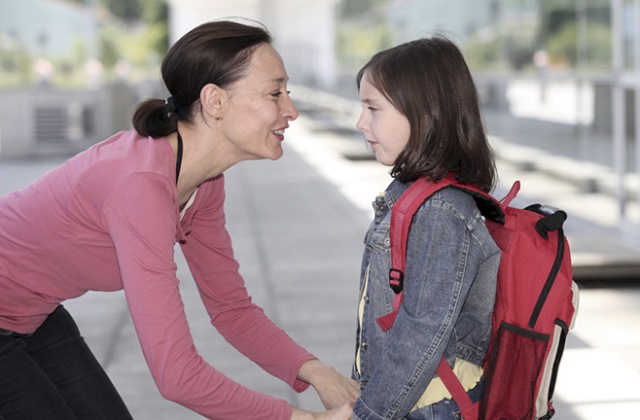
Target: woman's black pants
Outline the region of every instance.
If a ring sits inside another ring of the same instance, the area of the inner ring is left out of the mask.
[[[63,307],[59,306],[33,334],[23,335],[0,330],[0,420],[75,420],[86,419],[97,420],[101,419],[116,420],[132,418],[119,394],[83,339],[73,318]]]

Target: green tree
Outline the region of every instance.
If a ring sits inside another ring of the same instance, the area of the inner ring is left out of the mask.
[[[566,30],[564,26],[576,22],[576,4],[575,0],[546,0],[540,2],[541,15],[540,34],[541,42],[545,42],[552,38],[560,32]]]
[[[113,32],[103,29],[100,33],[99,42],[100,60],[106,70],[111,70],[120,58],[121,54],[118,44],[117,38]]]
[[[141,9],[140,0],[99,0],[101,6],[110,11],[115,16],[127,22],[139,20],[141,15]]]
[[[108,7],[108,12],[118,19],[107,19],[103,20],[100,32],[100,58],[106,70],[111,70],[120,59],[124,59],[133,65],[137,72],[142,71],[153,70],[159,61],[159,57],[163,56],[166,52],[168,47],[168,9],[166,0],[122,0],[114,1],[100,0],[102,7]]]
[[[339,4],[338,9],[340,15],[346,18],[361,15],[365,13],[375,7],[387,1],[385,0],[342,0]]]
[[[150,46],[157,54],[162,55],[166,52],[169,44],[168,29],[168,8],[166,0],[141,0],[141,19],[145,24],[149,31],[148,38]]]
[[[553,61],[562,62],[572,65],[576,65],[578,58],[578,36],[582,36],[581,40],[585,49],[580,57],[581,65],[589,65],[588,61],[600,66],[610,58],[610,6],[608,0],[585,0],[579,4],[574,0],[546,0],[540,2],[541,22],[538,35],[539,44],[548,51]],[[578,26],[583,19],[588,29],[586,34],[578,34]]]
[[[553,36],[548,37],[545,43],[547,51],[551,57],[558,61],[564,61],[575,66],[577,54],[577,34],[575,22],[565,22]]]

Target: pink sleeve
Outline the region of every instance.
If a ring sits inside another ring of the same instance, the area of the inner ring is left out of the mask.
[[[152,174],[137,174],[131,176],[111,194],[103,209],[103,219],[115,246],[124,289],[136,331],[145,357],[157,386],[164,397],[187,407],[209,418],[230,419],[244,418],[267,419],[290,419],[292,409],[286,402],[248,389],[236,383],[209,365],[196,351],[189,329],[178,287],[174,257],[177,216],[175,196],[175,188],[167,178]]]
[[[316,357],[299,345],[267,317],[262,309],[253,302],[238,271],[239,266],[233,255],[231,240],[225,226],[224,203],[224,178],[220,177],[201,186],[197,194],[202,194],[199,205],[191,221],[190,231],[187,235],[182,247],[192,273],[197,283],[201,297],[215,327],[234,347],[269,373],[283,380],[299,393],[310,385],[296,378],[303,363]]]

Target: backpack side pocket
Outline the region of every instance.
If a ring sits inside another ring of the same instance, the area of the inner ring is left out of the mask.
[[[481,401],[480,410],[480,419],[516,419],[527,420],[535,418],[535,408],[536,385],[545,363],[545,358],[549,335],[502,322],[498,330],[488,357],[486,370],[487,378],[485,393]]]

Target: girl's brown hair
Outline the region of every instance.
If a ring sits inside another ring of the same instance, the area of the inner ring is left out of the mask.
[[[454,43],[442,36],[437,36],[408,42],[375,54],[357,75],[358,90],[365,74],[368,79],[410,123],[411,133],[406,147],[396,160],[390,174],[402,182],[411,182],[423,176],[435,181],[442,178],[449,172],[453,172],[461,182],[469,183],[489,192],[494,186],[496,175],[494,156],[485,133],[480,113],[477,91],[470,72],[461,52]]]

